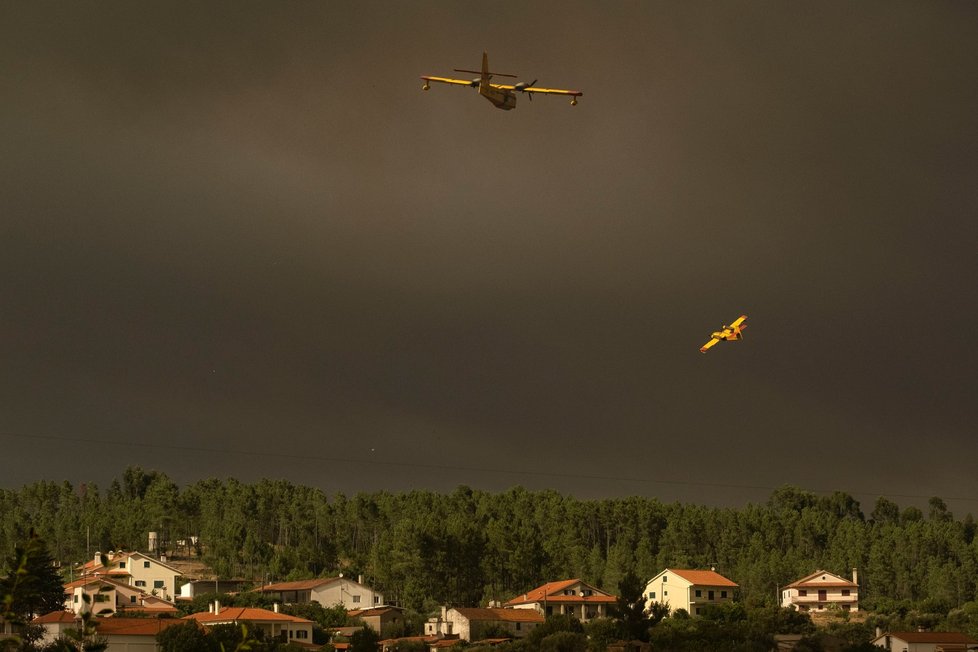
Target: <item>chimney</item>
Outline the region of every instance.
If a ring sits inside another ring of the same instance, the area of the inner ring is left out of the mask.
[[[273,603],[273,612],[276,613],[280,613],[280,605],[278,602],[274,602],[276,603]]]
[[[858,577],[857,568],[853,568],[852,571],[852,582],[858,586]]]
[[[357,578],[357,583],[362,585],[363,583],[363,575],[361,574],[359,574]]]
[[[221,606],[219,601],[215,599],[214,604],[214,612],[215,614],[219,614],[221,609]]]
[[[213,614],[214,612],[214,605],[213,603],[209,603],[208,605],[208,609],[209,613]]]
[[[101,565],[102,561],[101,560],[102,554],[100,551],[96,551],[95,555],[94,556],[94,563],[97,567],[97,565]]]
[[[878,625],[875,629],[875,634],[877,639],[878,638],[882,636],[882,631],[880,627]]]
[[[441,620],[446,622],[447,618],[447,606],[442,606],[441,609]]]

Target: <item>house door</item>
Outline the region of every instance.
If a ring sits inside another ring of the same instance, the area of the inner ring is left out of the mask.
[[[825,602],[827,597],[827,591],[825,590],[819,590],[818,593],[818,598],[819,602]]]
[[[710,590],[709,592],[708,590],[708,599],[711,601],[715,600],[714,599],[714,591]]]

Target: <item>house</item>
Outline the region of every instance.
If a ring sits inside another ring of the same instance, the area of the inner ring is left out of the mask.
[[[230,594],[242,591],[244,588],[253,584],[252,582],[245,580],[239,580],[197,579],[181,584],[179,588],[179,592],[175,599],[180,600],[193,600],[196,596],[208,594]]]
[[[180,621],[195,621],[206,627],[223,624],[233,624],[244,623],[253,628],[262,630],[267,637],[313,647],[313,621],[281,613],[277,603],[272,611],[258,608],[223,607],[216,600],[210,607],[208,612],[193,613]]]
[[[819,570],[784,587],[781,592],[781,607],[793,607],[802,612],[824,611],[833,608],[840,608],[844,611],[858,611],[858,577],[857,570],[853,568],[851,581],[823,570]]]
[[[332,607],[339,604],[349,610],[380,606],[384,604],[383,595],[362,584],[362,576],[355,581],[342,576],[279,583],[262,586],[257,590],[264,594],[282,601],[287,604],[302,604],[312,602],[317,602],[324,607]]]
[[[878,636],[871,643],[889,652],[966,652],[978,650],[978,641],[962,633],[954,632],[889,632]]]
[[[679,609],[683,609],[691,615],[698,615],[703,607],[732,601],[737,584],[712,570],[666,569],[647,582],[643,595],[648,603],[655,602],[667,605],[672,613]]]
[[[78,615],[70,611],[55,611],[32,619],[32,624],[42,627],[44,634],[40,641],[41,645],[47,645],[53,642],[64,634],[69,629],[79,629],[81,625],[81,621]]]
[[[81,576],[91,577],[92,576],[107,577],[140,589],[169,601],[173,600],[177,592],[177,579],[181,574],[179,570],[161,561],[139,552],[115,552],[110,552],[105,555],[97,552],[92,560],[80,567]]]
[[[182,623],[180,619],[166,618],[134,618],[113,617],[109,618],[95,618],[95,625],[97,634],[106,638],[108,645],[105,652],[155,652],[158,648],[156,638],[157,634],[167,628]],[[53,612],[32,620],[33,624],[41,626],[45,633],[41,640],[44,645],[52,643],[71,629],[78,630],[81,626],[81,621],[77,616],[69,612]]]
[[[8,641],[16,640],[21,634],[23,630],[23,624],[12,622],[0,617],[0,649],[5,649],[4,644]]]
[[[391,606],[384,606],[367,609],[350,610],[346,613],[351,617],[360,619],[363,624],[378,633],[382,633],[388,630],[388,628],[395,627],[404,623],[403,609]]]
[[[171,603],[145,591],[113,579],[92,576],[79,579],[65,584],[65,610],[76,614],[89,609],[97,615],[109,615],[125,611],[139,611],[157,615],[165,614],[170,615],[177,613],[176,607]]]
[[[573,616],[583,622],[596,618],[609,617],[609,608],[615,604],[617,600],[615,596],[589,585],[578,579],[570,579],[545,584],[512,599],[504,604],[505,608],[520,609],[533,609],[545,616],[560,614]]]
[[[510,638],[522,638],[536,627],[544,623],[545,619],[543,614],[534,609],[500,608],[452,608],[442,607],[440,616],[431,618],[426,622],[424,632],[426,636],[455,637],[471,642],[484,640],[488,632],[497,635],[501,632],[506,632]]]

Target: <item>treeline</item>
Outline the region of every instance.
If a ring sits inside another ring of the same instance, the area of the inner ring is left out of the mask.
[[[931,498],[927,513],[879,498],[867,516],[852,496],[839,492],[824,497],[789,486],[773,492],[766,504],[735,509],[662,502],[650,497],[582,501],[553,491],[533,492],[518,488],[495,494],[461,487],[448,494],[420,491],[406,493],[334,494],[280,480],[245,484],[233,479],[208,479],[180,488],[163,473],[132,467],[103,490],[93,484],[38,482],[16,490],[0,490],[0,552],[6,554],[34,528],[47,543],[53,557],[66,563],[86,560],[93,551],[147,549],[147,532],[159,532],[161,546],[172,554],[181,540],[223,576],[276,581],[337,574],[358,575],[392,601],[423,612],[437,604],[473,606],[513,597],[546,581],[576,577],[611,592],[630,569],[646,580],[665,567],[706,568],[711,566],[740,585],[742,599],[751,604],[774,604],[779,587],[821,568],[846,577],[858,567],[863,604],[916,605],[926,601],[930,610],[944,612],[977,599],[978,554],[973,517],[956,519],[940,498]]]

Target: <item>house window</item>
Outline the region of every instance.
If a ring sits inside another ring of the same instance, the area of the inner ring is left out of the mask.
[[[517,631],[521,631],[521,624],[523,623],[517,622],[515,626],[516,630]]]
[[[723,590],[720,594],[721,598],[727,598],[727,591]]]
[[[649,595],[650,599],[654,600],[656,598],[656,594],[653,590]]]
[[[376,594],[373,598],[373,603],[376,604],[374,605],[379,604],[379,596],[376,596]]]
[[[353,596],[352,597],[352,602],[355,603],[360,603],[361,597],[360,595],[355,595]]]
[[[296,638],[299,639],[307,639],[308,637],[308,632],[305,630],[300,630],[296,631]]]
[[[593,595],[593,591],[589,589],[585,590],[584,589],[583,593],[585,597],[589,597]]]
[[[154,588],[164,588],[164,581],[162,580],[154,580]]]
[[[143,567],[146,568],[150,568],[150,561],[144,561],[143,563]]]
[[[663,596],[667,596],[668,595],[668,591],[663,590],[665,591],[663,591]]]
[[[697,589],[696,591],[695,589],[695,597],[701,597],[702,595],[702,594],[701,590]]]
[[[126,563],[125,561],[121,561],[118,565],[119,568],[122,569],[126,568]]]
[[[667,576],[663,576],[662,581],[664,583],[668,583]]]
[[[135,595],[131,595],[130,598],[130,602],[131,604],[135,604],[137,600]]]
[[[75,594],[73,597],[73,602],[77,604],[79,600],[79,598],[78,594]]]
[[[696,615],[700,615],[700,608],[698,607],[695,608],[695,613]]]
[[[798,595],[801,597],[803,597],[807,596],[807,590],[803,589],[799,589]]]
[[[138,587],[145,587],[147,583],[143,580],[136,580],[135,582],[135,586]]]
[[[94,595],[94,602],[108,602],[110,597],[106,594],[101,592]]]
[[[849,596],[850,594],[850,590],[848,589],[843,589],[842,591],[842,595],[845,596]]]

